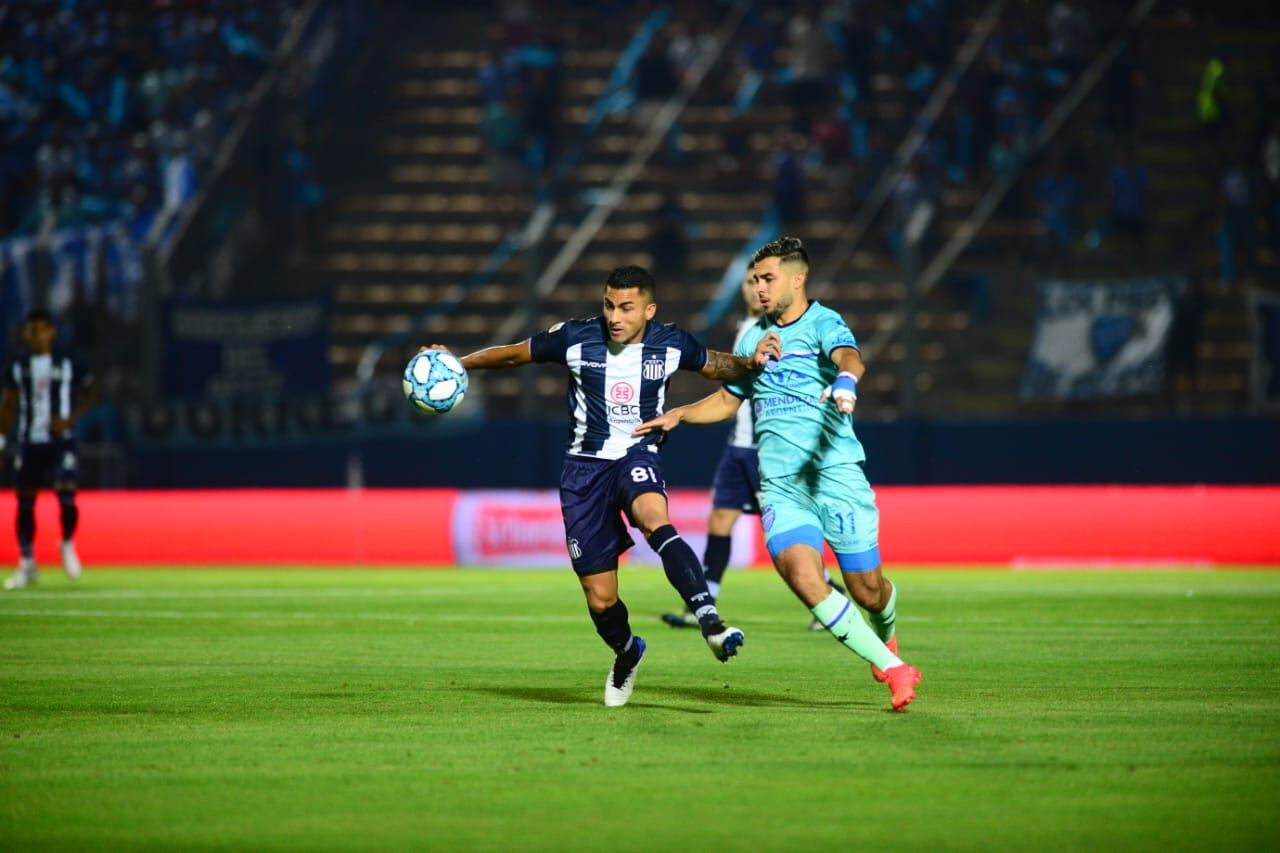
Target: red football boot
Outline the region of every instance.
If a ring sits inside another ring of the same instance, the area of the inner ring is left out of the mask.
[[[915,686],[919,684],[921,677],[920,672],[908,664],[904,663],[884,671],[887,683],[891,693],[891,702],[894,710],[900,712],[916,697]]]

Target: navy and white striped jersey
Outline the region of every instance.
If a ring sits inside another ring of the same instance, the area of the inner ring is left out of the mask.
[[[24,352],[10,362],[5,372],[5,385],[17,394],[18,404],[17,429],[18,440],[24,444],[43,444],[71,436],[70,430],[54,435],[50,422],[55,418],[69,418],[79,394],[91,380],[91,375],[78,360],[66,353],[55,349],[51,354],[38,355]]]
[[[567,449],[569,455],[605,459],[621,459],[634,445],[647,444],[655,451],[663,436],[656,433],[633,439],[631,432],[641,423],[663,414],[667,387],[673,373],[679,369],[698,371],[707,363],[707,349],[691,335],[675,325],[648,321],[641,342],[624,346],[610,345],[603,317],[566,321],[530,338],[530,354],[534,362],[564,364],[571,372],[567,397],[571,432]]]
[[[739,407],[729,439],[729,446],[754,449],[756,445],[754,434],[754,420],[752,406],[748,403]],[[740,323],[735,337],[733,351],[737,351],[745,335],[759,322],[759,318],[748,315]]]

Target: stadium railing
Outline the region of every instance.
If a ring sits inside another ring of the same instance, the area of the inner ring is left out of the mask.
[[[948,69],[939,79],[929,98],[896,150],[890,167],[883,172],[834,248],[827,255],[822,266],[815,271],[812,292],[815,297],[822,297],[834,282],[838,273],[857,250],[878,214],[903,176],[908,165],[924,143],[928,134],[962,79],[972,65],[994,30],[1007,5],[1007,0],[994,0],[986,8]]]
[[[189,200],[177,210],[154,221],[143,250],[142,317],[144,386],[154,394],[162,354],[158,318],[159,301],[215,274],[228,277],[244,266],[254,246],[261,246],[268,235],[261,233],[262,223],[280,221],[273,213],[283,204],[280,175],[284,168],[283,158],[277,155],[279,123],[293,105],[303,110],[317,88],[331,83],[327,73],[340,62],[349,70],[359,65],[358,55],[369,18],[358,5],[335,0],[313,0],[297,16],[275,52],[270,65],[246,98],[247,106],[218,149],[212,169]]]
[[[996,176],[970,214],[956,229],[953,235],[920,273],[913,287],[915,300],[923,299],[943,278],[954,263],[974,239],[1020,176],[1026,164],[1042,151],[1098,83],[1120,52],[1128,34],[1122,31],[1104,47],[1048,115],[1026,148],[1016,155],[1011,165]],[[863,358],[870,359],[887,347],[906,324],[909,308],[901,307],[894,310],[863,347]],[[1131,31],[1139,28],[1159,0],[1138,0],[1127,18],[1127,28]]]
[[[516,253],[541,241],[554,215],[553,202],[563,182],[585,155],[605,118],[627,105],[626,91],[636,65],[653,38],[669,20],[670,10],[664,7],[654,11],[639,26],[619,56],[609,76],[604,90],[594,101],[574,143],[557,162],[552,181],[538,191],[532,211],[526,221],[503,238],[479,269],[461,282],[457,297],[450,301],[433,304],[413,318],[408,327],[410,331],[391,333],[376,339],[367,346],[357,366],[357,397],[367,392],[381,359],[389,349],[409,343],[415,333],[435,317],[446,316],[472,293],[489,282]]]
[[[491,345],[507,341],[517,336],[530,325],[532,305],[550,295],[619,205],[654,153],[662,143],[711,68],[718,62],[727,44],[740,25],[751,5],[750,0],[737,0],[727,13],[716,33],[716,49],[703,55],[687,76],[679,89],[662,107],[625,164],[615,174],[609,185],[601,194],[601,203],[590,209],[534,284],[533,293],[523,309],[516,312],[503,323],[491,339]]]
[[[816,271],[812,293],[819,297],[831,286],[836,272],[853,253],[912,158],[919,149],[962,78],[990,36],[1007,4],[1007,0],[994,0],[986,8],[945,74],[940,77],[929,98],[897,149],[890,167],[884,171],[823,266]],[[748,261],[754,249],[780,235],[780,218],[777,210],[771,207],[764,213],[757,230],[728,264],[715,293],[694,326],[698,334],[705,335],[715,327],[734,304]],[[758,91],[760,80],[757,74],[755,79],[746,78],[734,106],[738,110],[747,110]]]

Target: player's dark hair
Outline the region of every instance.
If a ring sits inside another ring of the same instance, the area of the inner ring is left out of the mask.
[[[609,275],[606,281],[606,287],[625,289],[634,288],[648,295],[652,300],[655,292],[655,281],[651,274],[643,267],[631,265],[616,268]]]
[[[809,258],[801,239],[785,236],[774,240],[757,249],[751,259],[750,266],[754,266],[765,259],[772,257],[780,258],[780,263],[800,262],[806,271],[809,267]]]
[[[30,310],[25,319],[26,323],[37,322],[44,322],[53,325],[54,323],[51,313],[46,310],[40,309]]]

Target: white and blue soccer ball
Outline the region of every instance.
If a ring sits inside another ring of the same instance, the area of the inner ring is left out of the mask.
[[[420,411],[429,414],[441,414],[449,411],[462,402],[468,387],[468,374],[458,358],[447,352],[439,350],[429,350],[415,355],[406,366],[401,384],[406,398]]]

